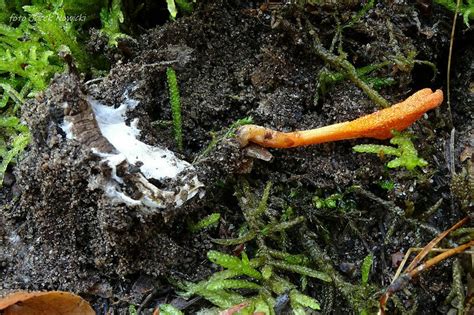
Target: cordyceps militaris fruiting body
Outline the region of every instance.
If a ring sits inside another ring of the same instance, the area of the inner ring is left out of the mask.
[[[364,138],[387,139],[392,137],[392,130],[400,131],[404,130],[416,121],[426,112],[439,106],[443,101],[443,93],[440,89],[434,92],[430,89],[426,88],[415,93],[403,101],[392,106],[354,120],[346,122],[338,123],[316,129],[290,132],[286,133],[277,131],[256,125],[245,125],[239,128],[236,133],[237,139],[242,147],[246,146],[250,142],[269,148],[288,148],[322,143],[327,142],[360,138]]]

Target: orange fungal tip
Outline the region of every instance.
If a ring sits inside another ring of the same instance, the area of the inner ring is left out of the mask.
[[[441,105],[443,101],[443,93],[440,89],[433,92],[430,88],[425,88],[415,93],[403,101],[392,106],[354,120],[335,124],[311,130],[296,131],[287,133],[281,132],[255,125],[245,125],[239,128],[235,134],[242,148],[250,142],[257,144],[264,147],[275,148],[288,148],[322,143],[327,142],[359,138],[367,138],[386,139],[392,137],[392,130],[400,131],[404,130],[421,117],[424,113]]]

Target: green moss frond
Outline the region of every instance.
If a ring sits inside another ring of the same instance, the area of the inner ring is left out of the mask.
[[[463,17],[463,20],[466,26],[469,27],[469,20],[473,20],[474,18],[474,2],[473,0],[469,0],[463,1],[461,0],[460,3],[459,11]],[[435,0],[434,2],[438,4],[443,6],[453,12],[457,11],[456,10],[456,5],[457,1],[455,0]]]
[[[17,117],[0,117],[0,165],[0,186],[3,184],[4,174],[9,164],[25,149],[28,144],[30,140],[30,134],[26,126],[22,125]]]
[[[374,256],[371,252],[370,254],[365,257],[362,264],[361,269],[361,284],[364,285],[368,283],[369,275],[373,264]]]
[[[353,147],[353,151],[360,153],[370,153],[380,155],[396,156],[396,158],[387,163],[387,167],[392,168],[398,168],[402,167],[411,171],[418,167],[423,167],[428,165],[428,162],[418,156],[418,153],[413,144],[408,133],[395,133],[395,136],[390,141],[390,143],[398,147],[394,147],[382,145],[367,144],[363,145],[357,145]]]
[[[104,7],[100,12],[100,17],[102,24],[101,32],[106,35],[109,40],[109,46],[117,46],[118,44],[117,40],[120,38],[124,38],[128,36],[120,31],[120,26],[124,21],[124,17],[121,8],[121,0],[113,0],[110,8]]]
[[[188,229],[193,233],[195,233],[201,230],[208,228],[212,226],[216,226],[218,223],[221,217],[219,213],[212,213],[199,221],[196,223],[189,223],[188,225]]]
[[[79,71],[89,72],[96,62],[86,53],[85,49],[83,32],[80,28],[88,21],[99,18],[97,12],[107,4],[107,0],[40,0],[36,1],[20,0],[14,0],[10,1],[0,0],[0,106],[2,110],[0,118],[4,123],[0,125],[0,182],[7,167],[26,146],[30,137],[28,130],[16,117],[19,109],[24,104],[26,99],[47,87],[52,76],[56,73],[61,72],[65,69],[64,63],[58,56],[58,52],[69,51],[73,58]]]
[[[181,105],[179,89],[177,80],[176,73],[171,67],[168,67],[166,72],[169,91],[170,102],[172,115],[174,136],[178,149],[182,151],[183,149],[183,141],[182,124]]]
[[[166,0],[168,10],[172,19],[175,19],[178,13],[178,8],[182,11],[186,13],[188,13],[192,12],[193,8],[193,3],[196,1],[180,0]]]
[[[170,304],[160,304],[159,307],[159,314],[164,315],[183,315],[184,313],[182,312],[177,308]]]
[[[208,252],[208,260],[225,269],[213,274],[209,279],[196,283],[181,284],[184,296],[200,295],[215,305],[223,309],[228,309],[240,303],[244,303],[243,309],[240,310],[240,314],[252,314],[258,310],[272,315],[277,302],[277,297],[284,294],[288,296],[294,314],[305,314],[308,309],[319,310],[320,306],[317,300],[300,292],[305,289],[305,284],[300,288],[285,277],[287,273],[295,274],[304,281],[308,277],[331,283],[332,279],[328,274],[314,269],[309,266],[309,259],[303,254],[299,253],[293,254],[280,249],[273,249],[264,244],[267,239],[276,240],[287,230],[303,222],[305,218],[292,215],[293,210],[284,212],[279,220],[272,215],[268,208],[272,184],[269,181],[258,199],[247,182],[243,181],[236,192],[246,220],[245,228],[241,237],[229,240],[215,240],[221,244],[228,245],[252,242],[251,248],[257,248],[249,253],[254,257],[249,259],[246,252],[241,252],[241,258],[219,251],[212,250]]]
[[[40,36],[39,40],[44,41],[46,46],[52,51],[51,55],[56,54],[63,49],[62,46],[66,46],[69,50],[77,63],[77,67],[82,71],[86,70],[89,66],[90,60],[82,45],[78,43],[78,33],[74,24],[68,20],[65,11],[61,6],[54,9],[48,9],[44,7],[36,5],[37,6],[25,6],[24,10],[32,16],[38,16],[31,25],[36,33]]]
[[[228,269],[253,278],[258,279],[262,279],[261,273],[259,272],[251,266],[247,257],[243,251],[242,255],[242,259],[223,253],[216,251],[209,251],[207,255],[209,260],[216,264]]]

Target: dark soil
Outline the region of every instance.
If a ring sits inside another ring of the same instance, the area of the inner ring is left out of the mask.
[[[128,117],[138,117],[143,142],[176,150],[172,128],[158,126],[154,122],[171,120],[165,69],[170,65],[176,70],[181,94],[184,143],[183,158],[191,162],[203,152],[211,140],[211,132],[225,131],[236,120],[249,116],[258,124],[284,131],[313,128],[352,119],[376,110],[377,106],[348,79],[335,84],[315,102],[319,72],[327,65],[315,54],[304,20],[309,19],[327,48],[335,34],[336,20],[345,25],[360,7],[328,8],[281,6],[264,11],[241,1],[202,1],[192,15],[150,30],[135,41],[123,42],[114,57],[118,62],[101,82],[85,84],[70,74],[57,75],[45,93],[24,107],[23,117],[33,131],[33,140],[24,158],[8,176],[0,197],[5,204],[0,215],[0,258],[1,292],[20,289],[37,290],[65,290],[79,293],[91,300],[100,313],[113,310],[124,314],[129,304],[140,304],[151,291],[155,296],[146,306],[152,309],[156,302],[175,296],[166,278],[171,277],[196,281],[209,276],[213,270],[205,257],[209,249],[229,250],[211,243],[211,239],[236,237],[243,220],[234,191],[242,180],[247,181],[258,196],[268,181],[274,183],[268,209],[279,214],[289,206],[307,219],[303,227],[295,228],[288,241],[290,253],[310,253],[309,243],[327,253],[335,274],[349,284],[359,285],[361,261],[372,251],[375,258],[369,282],[381,290],[387,287],[396,270],[391,255],[406,252],[409,247],[421,247],[467,214],[472,203],[472,169],[470,165],[473,143],[473,89],[474,55],[472,31],[458,30],[453,60],[451,108],[452,122],[446,103],[410,127],[415,145],[429,166],[415,172],[385,168],[386,158],[352,152],[352,145],[363,143],[385,143],[389,141],[362,140],[346,141],[286,150],[271,150],[273,161],[255,160],[250,170],[249,161],[233,139],[224,139],[196,164],[200,179],[206,185],[204,198],[194,198],[181,208],[169,208],[155,214],[144,214],[134,208],[111,202],[102,190],[89,187],[90,178],[101,172],[97,159],[84,144],[67,140],[60,128],[63,102],[78,102],[88,94],[112,106],[121,104],[125,93],[141,103]],[[378,70],[377,76],[394,78],[395,83],[379,92],[393,104],[422,87],[445,88],[445,70],[452,14],[435,6],[428,11],[416,6],[394,3],[389,5],[378,4],[358,22],[343,32],[343,49],[356,67],[382,62],[393,56],[418,52],[416,59],[430,61],[437,65],[439,72],[434,82],[430,67],[419,65],[406,69],[396,65]],[[418,309],[418,313],[448,312],[451,306],[443,304],[452,284],[451,259],[408,284],[410,294],[400,293],[398,311]],[[341,289],[311,279],[310,288],[326,313],[358,313]],[[213,212],[221,212],[220,227],[193,234],[187,228],[187,220],[195,221]],[[336,193],[343,194],[344,206],[317,209],[311,200],[315,195],[324,198]],[[393,190],[380,187],[383,181],[393,182]],[[201,302],[185,310],[191,313],[205,303]],[[439,201],[438,207],[431,215],[426,213]],[[464,265],[466,273],[472,272],[472,266]],[[314,269],[325,269],[314,261]]]

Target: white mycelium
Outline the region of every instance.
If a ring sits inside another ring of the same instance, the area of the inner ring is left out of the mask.
[[[127,110],[135,108],[139,102],[131,99],[125,94],[125,101],[117,108],[101,104],[99,101],[89,98],[88,101],[91,106],[101,133],[113,146],[117,152],[101,152],[96,148],[91,148],[92,152],[103,158],[101,163],[106,163],[111,170],[110,178],[96,178],[90,183],[90,187],[101,187],[110,198],[117,202],[124,203],[130,206],[140,206],[145,209],[162,208],[172,205],[178,207],[197,194],[199,190],[203,185],[198,179],[194,168],[191,164],[176,157],[174,153],[168,149],[149,145],[138,140],[141,131],[137,128],[138,119],[134,119],[128,126],[126,122]],[[141,196],[137,199],[128,196],[123,188],[126,183],[123,178],[117,175],[117,166],[125,162],[129,165],[134,167],[140,171],[129,173],[127,179],[133,181],[134,186],[139,188]],[[72,130],[72,123],[65,118],[61,126],[68,139],[75,139]],[[161,182],[165,180],[172,183],[170,187],[165,190],[158,188],[151,183],[151,179]]]
[[[164,148],[156,147],[146,144],[136,139],[140,136],[140,131],[137,127],[138,119],[134,119],[129,126],[125,123],[127,109],[130,108],[128,104],[124,103],[116,109],[112,107],[104,105],[95,100],[89,99],[91,105],[101,132],[129,163],[134,164],[141,161],[143,164],[140,168],[141,173],[148,179],[153,178],[159,180],[167,178],[175,178],[180,172],[192,166],[188,162],[178,159],[173,152]]]

